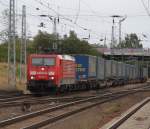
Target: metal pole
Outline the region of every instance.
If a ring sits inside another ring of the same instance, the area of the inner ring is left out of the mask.
[[[121,23],[122,23],[122,20],[119,20],[119,43],[121,45],[121,42],[122,42],[122,28],[121,27],[122,27],[122,24]],[[122,50],[122,62],[124,62],[124,58],[123,57],[124,55],[123,55],[123,50]],[[121,49],[123,49],[120,47]],[[122,68],[122,69],[124,69]],[[122,71],[123,71],[123,70]]]
[[[112,33],[111,46],[110,45],[111,49],[110,59],[113,60],[113,53],[114,41],[114,16],[113,18],[113,22],[112,29]],[[113,65],[111,60],[111,77],[112,75],[112,68],[113,70],[112,66],[113,68],[112,64]]]
[[[108,46],[106,45],[106,41],[107,39],[105,35],[104,42],[104,47]]]
[[[121,35],[122,37],[121,28],[121,19],[119,22],[119,43],[121,43]]]
[[[53,32],[56,36],[57,33],[57,27],[56,18],[54,18],[54,21]]]
[[[15,0],[10,0],[9,15],[9,36],[8,51],[8,84],[11,85],[13,90],[16,89],[16,40],[15,35],[16,37],[15,30]]]
[[[25,81],[26,79],[26,53],[27,55],[26,50],[27,52],[26,47],[26,7],[24,4],[22,7],[22,33],[21,46],[20,61],[20,81]]]
[[[119,44],[121,44],[122,40],[122,22],[127,18],[126,15],[123,19],[119,20]],[[122,52],[122,62],[124,62],[124,58],[123,49]],[[123,65],[122,67],[122,74],[123,72]]]
[[[55,17],[54,19],[53,23],[54,21],[53,32],[56,37],[56,42],[53,43],[53,50],[55,50],[56,51],[58,47],[57,44],[57,37],[58,39],[57,34],[57,19]]]
[[[112,15],[111,17],[113,18],[113,22],[112,31],[112,41],[111,41],[113,48],[115,45],[115,39],[114,35],[115,31],[114,28],[115,30],[115,18],[120,18],[122,16],[118,15]]]
[[[126,21],[127,16],[126,15],[123,19],[119,20],[119,43],[121,43],[122,39],[122,23],[125,19]],[[120,15],[120,17],[121,17],[121,16]]]
[[[113,17],[113,21],[112,30],[112,35],[111,44],[111,48],[115,47],[114,46],[114,19]]]

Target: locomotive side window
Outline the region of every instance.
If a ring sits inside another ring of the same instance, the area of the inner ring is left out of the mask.
[[[32,65],[35,66],[54,66],[55,64],[55,58],[32,58]]]

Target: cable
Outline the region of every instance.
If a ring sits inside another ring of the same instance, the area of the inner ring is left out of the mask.
[[[91,33],[91,29],[88,29],[76,23],[73,23],[73,21],[69,19],[58,13],[58,12],[44,4],[44,3],[38,0],[34,0],[39,3],[43,6],[51,10],[58,15],[62,17],[61,18],[70,22],[80,28],[84,30],[90,31]]]
[[[79,24],[75,23],[70,19],[66,17],[63,15],[61,15],[56,11],[52,8],[47,5],[39,0],[34,0],[37,2],[42,6],[49,9],[50,10],[51,10],[56,14],[59,16],[60,16],[60,18],[69,22],[72,24],[74,24],[72,25],[68,24],[70,23],[65,23],[65,25],[75,28],[74,27],[75,24],[76,28],[77,27],[85,31],[85,30],[90,32],[91,33],[97,33],[92,30],[82,26]],[[79,7],[79,8],[77,16],[77,21],[78,19],[78,18],[80,11],[80,5]],[[30,15],[31,16],[35,16],[36,18],[36,15],[32,14],[26,14],[29,16]],[[22,16],[22,14],[17,13],[16,15],[18,16]],[[98,37],[100,36],[97,34],[95,34],[99,36]],[[25,2],[23,0],[21,1]],[[17,11],[20,12],[20,11],[21,10]],[[78,3],[80,4],[80,2]],[[29,7],[31,7],[30,5]]]
[[[144,0],[141,0],[142,3],[144,8],[145,8],[145,9],[147,13],[149,17],[150,15],[150,13],[144,2]]]
[[[80,13],[80,6],[81,0],[79,0],[79,5],[76,17],[74,24],[75,22],[76,24]]]
[[[86,30],[90,32],[93,30],[89,29],[88,29],[76,23],[73,23],[73,21],[65,17],[63,16],[65,15],[61,15],[56,11],[48,6],[44,3],[39,0],[34,0],[37,2],[44,7],[45,7],[51,10],[58,15],[61,16],[60,18],[70,22],[75,25],[79,28],[83,30]],[[73,26],[72,26],[73,28],[75,27]],[[66,24],[67,26],[67,23]]]

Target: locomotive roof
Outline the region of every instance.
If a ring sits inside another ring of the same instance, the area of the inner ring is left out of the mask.
[[[48,54],[31,54],[30,57],[59,57],[60,59],[67,60],[75,61],[75,58],[73,56],[67,55],[62,55]]]

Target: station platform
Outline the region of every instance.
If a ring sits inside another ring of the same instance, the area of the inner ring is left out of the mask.
[[[120,116],[114,119],[107,124],[105,125],[101,128],[99,129],[150,129],[150,98],[148,98],[143,101],[137,104],[132,107],[126,112],[124,113]],[[130,117],[125,119],[125,117],[133,112],[135,109],[139,109],[133,113]],[[142,108],[139,108],[140,104],[141,106],[143,102],[144,105],[140,107]],[[121,124],[118,124],[120,120],[121,121],[123,121],[119,123]],[[145,105],[144,103],[145,101]]]

